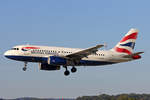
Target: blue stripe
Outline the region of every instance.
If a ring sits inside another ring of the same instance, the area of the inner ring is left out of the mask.
[[[34,62],[44,62],[42,63],[47,62],[47,58],[45,57],[38,57],[24,56],[4,56],[10,59],[17,60],[17,61],[21,61]]]
[[[46,57],[38,57],[24,56],[4,56],[10,59],[21,61],[34,62],[48,63],[47,62],[48,58]],[[78,65],[77,63],[75,66],[91,66],[94,65],[92,66],[97,65],[103,65],[114,64],[115,62],[99,61],[87,60],[81,60]]]
[[[133,49],[134,49],[135,43],[134,42],[130,42],[125,44],[119,44],[122,46],[127,46],[132,48]]]

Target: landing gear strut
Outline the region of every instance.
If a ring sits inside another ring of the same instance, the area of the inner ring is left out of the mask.
[[[67,66],[64,66],[65,69],[66,67],[66,71],[64,73],[65,76],[68,76],[70,73],[67,68]]]
[[[22,67],[23,71],[25,71],[27,70],[27,62],[25,62],[24,65],[23,69]]]

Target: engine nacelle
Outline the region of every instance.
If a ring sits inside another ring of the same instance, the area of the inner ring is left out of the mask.
[[[66,65],[67,64],[67,60],[64,58],[56,56],[50,56],[48,59],[47,63],[51,65]]]
[[[48,71],[55,70],[60,70],[60,66],[58,66],[50,65],[46,63],[42,63],[39,65],[41,71],[42,70],[50,70]]]

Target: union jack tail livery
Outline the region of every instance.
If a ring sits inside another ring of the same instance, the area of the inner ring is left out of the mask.
[[[129,31],[121,40],[113,49],[115,51],[119,53],[129,54],[127,55],[129,55],[133,53],[133,51],[135,44],[136,38],[137,40],[138,30],[136,29],[132,29],[134,28],[130,29]]]

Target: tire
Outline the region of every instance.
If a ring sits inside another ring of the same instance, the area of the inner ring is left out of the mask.
[[[23,71],[26,71],[27,68],[25,67],[23,67]]]
[[[67,69],[64,73],[65,76],[68,76],[70,73]]]
[[[77,70],[74,66],[71,70],[72,73],[75,73]]]

